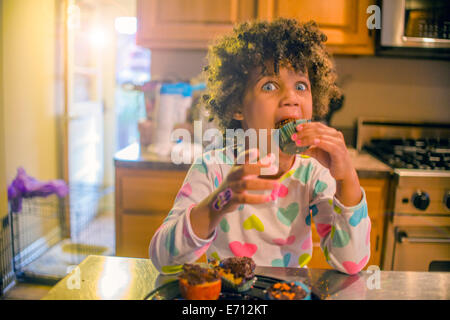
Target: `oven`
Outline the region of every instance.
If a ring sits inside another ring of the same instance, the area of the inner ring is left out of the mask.
[[[411,271],[450,271],[450,124],[408,123],[360,119],[358,123],[358,149],[365,150],[392,167],[388,204],[386,215],[385,238],[382,262],[382,270]]]

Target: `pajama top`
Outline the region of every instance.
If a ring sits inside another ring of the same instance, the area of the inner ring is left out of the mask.
[[[323,254],[330,266],[339,271],[349,274],[355,274],[364,268],[370,258],[370,235],[371,223],[368,215],[365,191],[361,188],[363,196],[359,204],[349,207],[344,205],[334,196],[336,189],[336,182],[328,170],[312,157],[297,154],[292,168],[279,179],[280,185],[274,201],[256,205],[242,204],[233,212],[225,214],[209,239],[202,239],[194,234],[190,222],[190,210],[220,186],[232,167],[233,161],[223,152],[207,151],[191,167],[168,215],[151,240],[149,254],[154,265],[161,273],[169,273],[173,266],[196,262],[205,252],[208,259],[222,259],[233,256],[250,256],[258,266],[305,267],[312,258],[313,250],[311,224],[313,220],[319,235],[322,253],[315,250],[313,254]],[[270,195],[271,191],[267,189],[266,193]]]

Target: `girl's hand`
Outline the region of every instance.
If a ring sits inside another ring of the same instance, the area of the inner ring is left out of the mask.
[[[296,127],[297,131],[291,138],[295,141],[298,146],[311,146],[303,154],[313,157],[319,161],[323,166],[329,169],[332,176],[338,181],[349,180],[354,180],[356,173],[354,168],[342,133],[333,128],[327,126],[319,122],[313,122],[301,124]]]
[[[245,164],[235,164],[232,168],[227,176],[219,187],[209,198],[209,206],[213,213],[217,213],[224,214],[236,210],[240,204],[259,204],[268,202],[274,199],[269,195],[255,194],[247,192],[254,190],[274,190],[279,188],[279,183],[275,180],[260,178],[261,169],[270,167],[273,158],[269,157],[254,163],[258,156],[258,152],[256,148],[245,152]]]
[[[342,133],[319,122],[313,122],[309,123],[301,124],[296,127],[298,133],[293,135],[292,139],[295,140],[298,146],[311,146],[303,154],[308,155],[315,158],[324,166],[330,170],[330,173],[336,181],[336,191],[335,195],[345,206],[352,206],[356,205],[361,201],[362,195],[358,176],[354,168],[347,148]]]

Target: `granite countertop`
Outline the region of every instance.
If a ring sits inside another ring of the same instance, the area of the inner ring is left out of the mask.
[[[363,271],[355,275],[350,276],[334,270],[327,269],[268,267],[258,267],[255,271],[256,275],[263,275],[289,281],[299,280],[311,285],[313,293],[321,299],[334,300],[380,300],[419,299],[450,300],[450,273],[440,272],[416,272],[382,271],[378,273]],[[158,272],[149,259],[141,259],[103,256],[89,256],[68,275],[56,284],[43,299],[48,300],[94,300],[103,299],[142,300],[153,290],[163,284],[174,280],[176,276],[163,276]]]
[[[172,163],[170,156],[163,157],[147,152],[141,149],[139,143],[135,143],[117,152],[114,157],[116,167],[135,168],[157,170],[176,170],[187,171],[191,164],[179,164],[179,165]],[[365,152],[358,152],[356,149],[349,147],[349,151],[352,158],[354,167],[357,171],[360,178],[389,178],[393,170],[387,165]]]

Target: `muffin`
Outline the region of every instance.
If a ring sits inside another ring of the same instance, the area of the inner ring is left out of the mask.
[[[183,264],[183,272],[179,276],[179,287],[182,297],[188,300],[218,300],[221,290],[221,279],[218,272],[212,268],[206,268],[196,264]]]
[[[271,300],[311,300],[311,292],[309,288],[301,282],[297,281],[293,282],[279,282],[275,283],[267,289],[267,298]]]
[[[250,289],[255,282],[256,278],[254,272],[256,265],[252,259],[248,257],[231,257],[223,260],[219,262],[216,261],[214,264],[216,269],[221,276],[224,289],[237,292],[244,292]]]
[[[295,142],[291,138],[292,134],[297,133],[296,127],[300,124],[310,122],[310,120],[300,119],[298,120],[290,118],[291,119],[286,119],[279,122],[275,124],[275,129],[279,129],[279,145],[280,149],[285,153],[290,154],[298,154],[304,151],[310,147],[308,146],[300,146],[302,147],[297,146]]]

